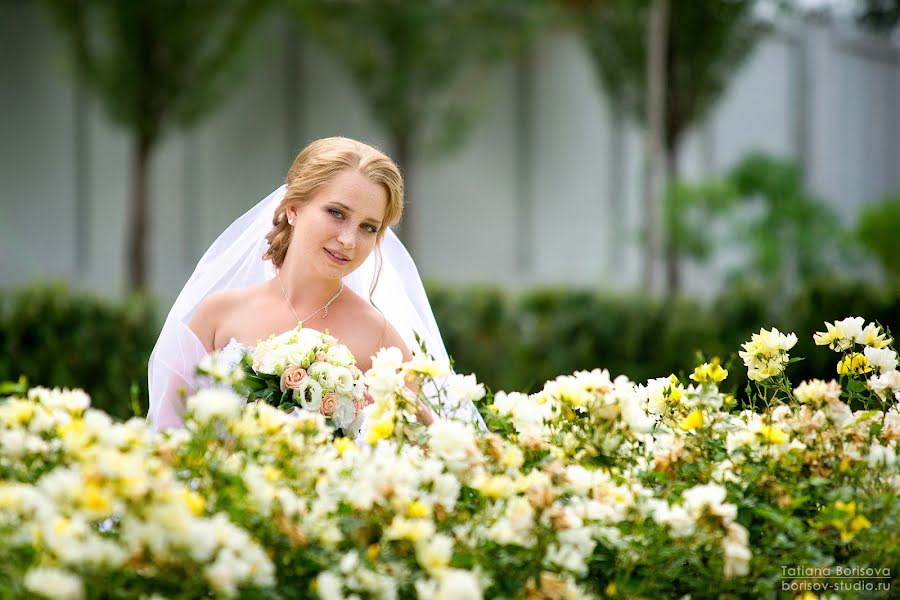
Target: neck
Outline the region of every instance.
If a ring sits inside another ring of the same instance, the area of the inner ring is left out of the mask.
[[[281,282],[290,301],[296,309],[308,306],[315,309],[329,300],[337,293],[341,286],[341,280],[323,278],[304,266],[300,261],[293,261],[287,256],[279,271]]]

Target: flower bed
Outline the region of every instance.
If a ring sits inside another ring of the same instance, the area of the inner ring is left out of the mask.
[[[752,382],[738,398],[718,391],[728,372],[713,359],[698,366],[687,380],[667,376],[639,384],[601,370],[579,372],[547,382],[537,394],[486,393],[472,376],[442,375],[443,367],[421,360],[403,365],[397,352],[382,351],[365,377],[373,400],[359,443],[335,435],[321,414],[290,415],[264,403],[243,404],[231,391],[208,389],[187,400],[186,429],[156,435],[139,419],[115,423],[78,390],[13,390],[0,406],[0,596],[40,595],[64,598],[199,597],[207,594],[248,597],[509,598],[794,596],[811,589],[844,597],[888,597],[900,564],[900,477],[896,463],[900,426],[900,376],[889,335],[876,325],[849,318],[829,325],[814,340],[836,351],[835,381],[788,381],[794,336],[763,330],[744,345],[741,354]],[[421,390],[438,389],[445,403],[479,402],[489,432],[444,419],[426,429],[417,424],[410,380]]]

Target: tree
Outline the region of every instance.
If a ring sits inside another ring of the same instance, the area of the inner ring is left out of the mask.
[[[266,3],[255,0],[42,0],[68,43],[75,73],[80,82],[96,94],[111,120],[130,131],[133,139],[131,207],[127,238],[128,282],[130,288],[136,290],[146,287],[150,163],[154,149],[173,126],[190,126],[212,111],[223,97],[232,76],[237,57]]]
[[[750,0],[692,0],[688,2],[671,2],[664,31],[657,30],[656,35],[665,37],[665,77],[666,83],[664,133],[666,172],[670,182],[679,179],[679,149],[685,133],[704,118],[724,93],[731,78],[750,54],[766,26],[754,15],[754,2]],[[614,102],[645,127],[649,126],[647,119],[650,96],[648,86],[648,49],[647,38],[652,16],[661,10],[659,0],[570,0],[566,3],[576,17],[575,24],[582,37],[604,90]],[[666,227],[665,244],[666,278],[669,290],[675,292],[680,286],[680,273],[673,231]]]
[[[439,0],[371,0],[364,2],[349,0],[286,0],[301,25],[347,66],[361,93],[368,101],[375,118],[389,136],[392,154],[409,183],[412,179],[416,159],[425,148],[442,149],[458,143],[464,133],[467,93],[457,88],[464,75],[472,69],[505,58],[523,47],[540,22],[541,0],[469,0],[462,2]],[[412,245],[412,215],[407,204],[401,232],[407,244]]]

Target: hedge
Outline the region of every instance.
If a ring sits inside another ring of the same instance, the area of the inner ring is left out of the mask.
[[[741,343],[762,327],[776,327],[785,332],[795,332],[800,340],[792,355],[808,357],[789,368],[793,382],[811,377],[833,378],[835,365],[829,353],[813,352],[812,333],[823,330],[823,320],[855,315],[878,321],[895,332],[900,330],[900,290],[832,279],[802,288],[787,303],[772,303],[762,290],[731,288],[707,305],[690,299],[660,300],[588,290],[542,289],[513,293],[490,287],[451,287],[434,283],[428,286],[436,317],[458,373],[473,373],[492,390],[534,391],[545,381],[576,370],[603,367],[636,380],[688,372],[695,366],[700,348],[710,357],[718,354],[731,371],[730,386],[742,390],[745,370],[736,355]],[[14,380],[23,374],[33,385],[82,387],[92,395],[94,406],[120,417],[146,412],[146,364],[161,323],[159,305],[137,296],[119,304],[72,291],[61,285],[38,285],[20,290],[0,290],[0,381]],[[135,398],[122,398],[122,389],[133,388]]]

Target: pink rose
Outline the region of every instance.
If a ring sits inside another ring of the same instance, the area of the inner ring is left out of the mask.
[[[308,376],[306,370],[298,366],[287,368],[281,376],[280,385],[282,393],[288,389],[298,389]]]
[[[325,416],[328,417],[332,416],[337,407],[338,398],[336,394],[332,392],[328,393],[322,398],[320,406],[320,413]]]
[[[318,362],[328,362],[328,356],[325,352],[320,350],[315,353],[315,361]]]

